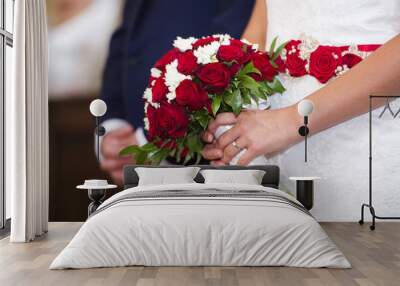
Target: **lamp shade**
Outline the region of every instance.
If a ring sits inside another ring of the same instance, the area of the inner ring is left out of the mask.
[[[298,112],[302,117],[308,116],[312,113],[314,109],[314,105],[312,101],[308,99],[307,99],[300,101],[298,104]]]
[[[99,99],[96,99],[92,101],[89,108],[92,115],[96,117],[100,117],[104,115],[105,114],[107,110],[107,106],[105,102],[103,100]]]

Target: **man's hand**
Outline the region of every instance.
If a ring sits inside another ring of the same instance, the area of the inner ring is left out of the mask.
[[[128,126],[108,132],[103,138],[102,143],[100,148],[103,158],[100,165],[102,169],[108,173],[116,184],[122,185],[123,181],[123,171],[122,169],[124,165],[134,163],[131,157],[120,157],[119,154],[120,150],[130,145],[137,145],[138,143],[133,127]]]

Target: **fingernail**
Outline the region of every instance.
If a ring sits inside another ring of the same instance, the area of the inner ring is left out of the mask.
[[[207,137],[207,141],[210,142],[212,142],[213,138],[213,137],[210,133]]]

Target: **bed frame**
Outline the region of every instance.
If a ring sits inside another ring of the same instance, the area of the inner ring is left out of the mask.
[[[274,165],[266,165],[244,166],[222,166],[216,167],[208,165],[194,165],[203,169],[211,169],[234,170],[246,170],[251,169],[262,170],[266,172],[263,178],[262,183],[263,186],[270,187],[278,189],[279,185],[280,171],[278,166]],[[138,185],[139,177],[135,170],[136,167],[161,168],[180,168],[183,166],[177,165],[160,166],[138,165],[125,165],[124,168],[124,189],[135,187]],[[195,181],[199,183],[203,183],[204,179],[200,173],[195,177]]]

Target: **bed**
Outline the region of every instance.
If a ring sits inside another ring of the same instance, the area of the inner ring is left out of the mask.
[[[106,200],[99,208],[84,224],[72,240],[50,265],[50,269],[112,267],[138,265],[151,266],[277,266],[347,268],[351,267],[349,262],[307,210],[291,196],[279,190],[279,168],[275,166],[254,166],[244,167],[232,166],[218,167],[218,170],[264,170],[260,185],[229,183],[204,183],[204,175],[197,173],[193,183],[143,185],[139,185],[138,166],[126,166],[124,170],[124,180],[125,190]],[[198,166],[202,171],[216,168],[211,166]],[[180,168],[178,165],[169,168]]]

